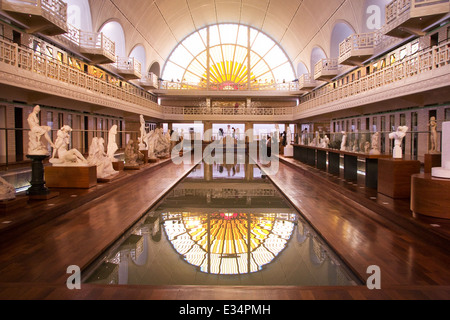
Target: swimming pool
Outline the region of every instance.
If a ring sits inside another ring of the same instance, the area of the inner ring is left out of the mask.
[[[304,286],[350,286],[359,284],[357,279],[282,195],[256,164],[209,164],[201,163],[184,179],[166,195],[164,199],[148,212],[138,223],[91,266],[83,271],[83,283],[134,285],[189,285]]]

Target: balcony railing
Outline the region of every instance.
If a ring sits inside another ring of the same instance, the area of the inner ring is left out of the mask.
[[[160,113],[162,112],[162,107],[152,101],[154,96],[144,90],[123,81],[120,86],[116,84],[107,82],[85,73],[66,64],[62,63],[56,59],[50,58],[28,48],[23,48],[9,41],[0,39],[0,64],[8,65],[30,73],[30,79],[38,80],[32,74],[39,75],[47,79],[51,79],[74,86],[74,88],[83,89],[96,96],[102,95],[109,98],[114,98],[141,107],[145,107]]]
[[[423,35],[423,29],[433,24],[450,11],[450,0],[395,0],[386,6],[386,22],[382,29],[384,34],[401,38],[405,38],[411,35]]]
[[[141,70],[142,68],[141,64],[136,58],[130,57],[117,57],[117,61],[114,65],[114,66],[117,70],[118,74],[122,76],[127,80],[140,79],[142,78],[142,74]]]
[[[148,74],[142,77],[139,83],[141,87],[145,88],[146,89],[157,89],[158,87],[158,76],[152,73],[148,73]]]
[[[335,88],[331,84],[323,87],[303,98],[301,104],[295,108],[295,114],[310,111],[322,106],[332,103],[336,103],[343,99],[351,97],[383,87],[388,86],[392,87],[394,84],[407,79],[416,77],[440,68],[450,65],[450,41],[448,40],[438,46],[423,51],[395,63],[378,71],[342,86]]]
[[[318,62],[317,62],[315,66],[314,79],[317,80],[325,81],[329,81],[338,75],[339,71],[339,66],[338,59],[323,59]]]
[[[205,84],[192,83],[186,82],[160,81],[159,86],[159,90],[178,90],[209,91],[261,91],[297,93],[300,91],[299,87],[298,82],[265,83],[253,83],[249,86],[247,83],[241,84],[229,83],[231,84],[217,84],[213,83],[208,86]]]
[[[231,107],[164,107],[164,115],[203,116],[292,116],[293,108],[289,107],[281,107],[277,108],[271,107],[237,107],[239,108]]]
[[[56,37],[66,45],[82,54],[94,64],[104,64],[116,62],[115,43],[102,33],[82,31],[74,26],[69,24],[67,33]]]
[[[346,39],[340,44],[339,64],[354,65],[360,65],[369,58],[373,56],[374,52],[375,40],[375,33],[366,33],[364,34],[355,34],[350,36]]]
[[[56,35],[65,33],[68,29],[67,24],[67,3],[61,0],[1,0],[1,9],[9,13],[14,18],[28,26],[27,33],[42,33],[48,35]]]
[[[320,85],[321,83],[320,81],[316,81],[312,75],[310,74],[302,74],[304,75],[300,76],[298,83],[299,87],[299,90],[304,90],[308,91],[313,89]]]

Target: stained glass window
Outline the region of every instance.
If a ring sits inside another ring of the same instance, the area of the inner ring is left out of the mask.
[[[180,82],[193,87],[207,88],[214,90],[227,90],[252,89],[295,80],[294,69],[289,59],[280,46],[265,34],[251,27],[235,24],[220,24],[206,27],[193,33],[180,43],[171,54],[165,65],[162,78],[167,81]]]

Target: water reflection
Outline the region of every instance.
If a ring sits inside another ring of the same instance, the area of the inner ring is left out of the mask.
[[[188,177],[168,194],[164,200],[154,209],[100,261],[86,272],[85,282],[121,284],[172,285],[356,285],[356,280],[302,218],[285,200],[256,166],[247,164],[225,167],[201,164]],[[231,179],[227,175],[237,172]]]

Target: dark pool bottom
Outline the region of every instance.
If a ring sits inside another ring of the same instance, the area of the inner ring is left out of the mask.
[[[203,163],[198,166],[126,234],[83,273],[84,283],[135,285],[199,285],[292,286],[351,286],[360,284],[357,279],[349,270],[262,173],[258,166],[251,164],[210,165]]]

